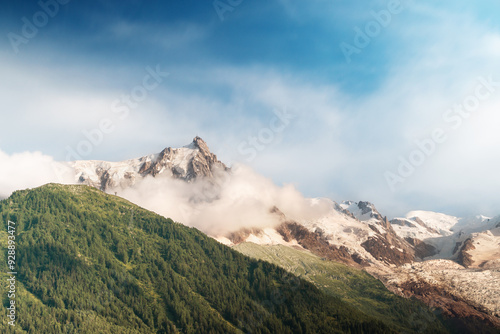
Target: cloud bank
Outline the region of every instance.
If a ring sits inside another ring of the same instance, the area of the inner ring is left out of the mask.
[[[281,222],[279,215],[270,212],[273,207],[277,207],[289,219],[301,221],[318,219],[332,209],[332,202],[325,199],[319,199],[315,200],[306,198],[291,185],[280,187],[274,184],[271,180],[256,173],[248,167],[243,165],[237,165],[232,168],[231,174],[222,173],[216,176],[215,180],[199,179],[189,183],[180,180],[167,177],[148,177],[140,181],[132,187],[118,192],[118,195],[157,213],[198,229],[210,235],[219,236],[245,228],[263,228],[277,225]]]

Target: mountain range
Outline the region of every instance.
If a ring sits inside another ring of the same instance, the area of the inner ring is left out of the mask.
[[[290,217],[287,211],[276,203],[268,203],[268,213],[275,223],[268,226],[248,225],[237,230],[222,234],[207,232],[220,243],[233,247],[248,241],[262,246],[271,245],[283,245],[364,270],[382,281],[388,289],[402,296],[414,296],[442,311],[444,315],[454,319],[465,319],[463,326],[479,321],[500,329],[500,283],[500,237],[500,216],[489,218],[481,215],[463,218],[429,211],[413,211],[400,218],[389,219],[380,213],[372,203],[363,201],[345,201],[338,203],[328,199],[310,199],[312,210],[321,206],[321,213],[312,218]],[[218,160],[201,138],[196,137],[191,144],[181,148],[167,148],[160,153],[125,162],[113,163],[90,161],[78,161],[73,164],[79,182],[110,191],[133,187],[142,178],[155,178],[170,177],[192,182],[197,179],[208,180],[210,185],[225,185],[220,179],[231,174],[231,169]]]
[[[77,161],[66,164],[74,175],[74,183],[94,187],[109,194],[118,200],[120,196],[170,218],[172,211],[161,211],[165,207],[187,207],[189,211],[202,212],[193,218],[196,224],[181,215],[173,218],[187,225],[195,226],[223,248],[227,246],[254,259],[270,262],[314,285],[326,295],[338,300],[371,319],[379,319],[384,326],[398,332],[440,331],[471,333],[498,333],[500,329],[500,222],[500,216],[492,217],[479,216],[463,218],[427,211],[413,211],[400,218],[389,219],[377,210],[374,204],[364,201],[344,201],[339,203],[325,198],[301,199],[278,192],[276,196],[267,196],[265,188],[252,191],[253,178],[242,186],[236,177],[237,169],[229,168],[212,153],[202,138],[196,137],[191,144],[180,148],[166,148],[159,153],[121,162],[89,161]],[[169,202],[151,203],[159,191],[169,191],[178,184],[182,184],[182,201],[169,197]],[[95,194],[84,188],[58,189],[63,193],[70,191],[77,204],[76,194],[83,191],[91,201]],[[127,245],[127,251],[114,255],[127,267],[124,257],[131,258],[135,246]],[[219,309],[214,309],[229,325],[241,329],[238,324]],[[259,219],[245,217],[255,207],[262,211]],[[218,214],[215,219],[209,215],[204,216],[206,207],[217,208]],[[237,200],[238,205],[219,205],[227,196]],[[235,221],[228,227],[214,228],[219,220]],[[130,312],[134,313],[153,331],[159,329],[146,321],[132,308]],[[171,320],[166,327],[179,329],[185,325]],[[414,299],[424,303],[415,312]],[[396,314],[398,309],[414,310],[409,313]],[[136,286],[143,288],[148,284],[144,281]],[[157,299],[157,291],[151,291],[150,295]],[[164,314],[166,318],[172,320],[172,314]],[[276,325],[292,328],[282,322]],[[163,183],[173,179],[177,183]],[[123,210],[117,215],[128,215]],[[53,191],[54,186],[44,191]]]

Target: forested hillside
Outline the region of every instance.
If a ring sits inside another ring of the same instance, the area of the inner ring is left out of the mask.
[[[253,260],[219,243],[193,228],[189,228],[134,205],[116,196],[108,195],[88,186],[66,186],[51,184],[33,190],[17,191],[9,198],[0,202],[0,213],[2,228],[0,235],[2,272],[2,283],[7,280],[7,224],[9,220],[16,224],[16,327],[8,326],[7,309],[9,301],[5,284],[1,285],[3,306],[1,313],[0,332],[56,333],[235,333],[240,332],[263,333],[388,333],[396,331],[391,326],[361,312],[338,299],[320,292],[316,287],[267,262]]]

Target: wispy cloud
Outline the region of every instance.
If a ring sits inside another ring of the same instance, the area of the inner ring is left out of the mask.
[[[115,43],[119,42],[136,43],[148,48],[161,49],[165,52],[177,51],[181,49],[186,49],[195,43],[203,41],[206,38],[210,28],[208,25],[203,26],[190,22],[171,24],[153,24],[141,22],[141,23],[118,20],[120,21],[111,22],[107,27],[109,34],[102,34]]]

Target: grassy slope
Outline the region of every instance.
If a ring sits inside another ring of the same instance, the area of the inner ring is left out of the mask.
[[[232,248],[246,255],[278,265],[289,272],[313,283],[321,290],[328,294],[335,296],[367,314],[374,316],[398,327],[402,331],[408,328],[418,331],[425,331],[432,332],[440,327],[436,318],[425,305],[415,300],[407,300],[388,291],[382,283],[364,271],[349,267],[345,265],[323,259],[309,252],[282,245],[259,245],[252,243],[242,243]]]

